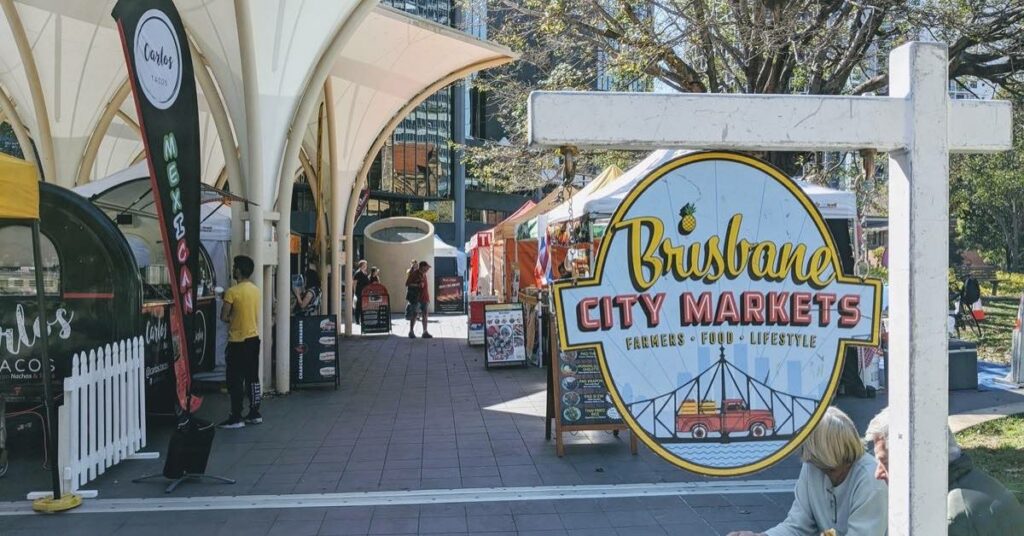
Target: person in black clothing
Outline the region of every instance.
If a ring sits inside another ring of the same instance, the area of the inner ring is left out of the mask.
[[[370,283],[380,283],[379,268],[375,266],[371,268],[369,274],[369,279]]]
[[[356,323],[360,323],[362,310],[361,299],[362,292],[370,283],[368,272],[368,264],[365,259],[358,261],[357,268],[353,276],[354,284],[354,289],[355,315]]]

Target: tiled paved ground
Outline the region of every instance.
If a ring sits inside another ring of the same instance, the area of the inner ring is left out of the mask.
[[[207,472],[238,479],[237,485],[185,484],[174,496],[280,494],[481,487],[697,481],[701,478],[667,464],[642,447],[636,456],[629,455],[627,434],[585,433],[567,436],[567,456],[558,459],[552,442],[544,441],[544,372],[539,369],[484,369],[481,348],[466,345],[464,317],[439,317],[431,325],[435,340],[411,339],[399,335],[366,337],[343,341],[340,389],[311,388],[265,401],[265,425],[218,431]],[[173,514],[73,515],[56,519],[31,516],[0,519],[0,534],[19,534],[21,530],[53,530],[68,524],[79,534],[155,534],[172,531],[176,534],[283,534],[452,533],[554,531],[549,534],[722,534],[728,529],[763,529],[784,517],[792,496],[736,495],[615,500],[461,504],[446,506],[220,511]],[[131,478],[162,469],[162,460],[122,462],[87,487],[100,490],[101,497],[163,497],[161,484],[130,484]],[[38,453],[16,457],[11,475],[0,481],[0,500],[21,500],[27,490],[47,488],[47,473],[39,469]],[[953,411],[1021,400],[1020,394],[966,392],[950,397]],[[885,401],[842,398],[840,403],[862,427]],[[796,478],[798,464],[792,458],[751,478],[778,479]],[[206,398],[202,416],[217,421],[225,415],[226,395],[212,394]],[[150,450],[163,450],[167,442],[168,426],[152,423]],[[406,334],[407,324],[397,320],[394,333]]]
[[[178,535],[279,535],[284,536],[409,534],[564,535],[613,536],[660,535],[715,536],[730,530],[761,530],[779,521],[793,498],[788,495],[755,495],[751,496],[662,497],[642,499],[541,501],[362,508],[320,508],[248,511],[210,511],[133,514],[101,514],[0,518],[4,536],[49,536],[55,534]]]

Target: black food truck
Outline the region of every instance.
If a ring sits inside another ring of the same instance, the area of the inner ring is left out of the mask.
[[[129,180],[119,179],[107,185],[91,183],[77,192],[46,183],[40,183],[42,250],[47,312],[37,312],[29,226],[13,223],[0,223],[0,393],[8,402],[8,411],[39,404],[42,390],[37,322],[44,321],[49,328],[49,350],[54,370],[55,393],[63,393],[61,381],[70,371],[72,354],[135,336],[144,335],[148,411],[155,413],[172,413],[175,402],[170,325],[171,289],[148,176]],[[193,373],[212,369],[217,326],[214,269],[208,253],[200,247],[197,309],[199,314],[190,363]]]

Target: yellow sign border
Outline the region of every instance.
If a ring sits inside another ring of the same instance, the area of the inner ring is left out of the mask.
[[[790,454],[799,447],[820,420],[836,392],[842,371],[840,365],[848,346],[877,346],[879,342],[879,324],[881,313],[881,280],[843,275],[837,247],[818,208],[795,182],[780,170],[768,163],[742,154],[722,151],[708,151],[688,154],[669,161],[650,173],[636,185],[622,201],[612,216],[607,228],[612,230],[643,193],[666,174],[686,165],[713,160],[721,160],[743,164],[761,171],[783,186],[801,203],[816,225],[827,246],[834,252],[833,265],[838,283],[868,285],[873,287],[873,312],[870,340],[839,339],[832,375],[820,402],[811,417],[798,435],[772,454],[753,463],[733,468],[710,467],[688,461],[670,452],[648,434],[635,420],[620,397],[618,389],[609,372],[602,344],[569,345],[561,296],[563,289],[600,286],[611,236],[605,234],[596,258],[594,274],[588,279],[575,282],[570,281],[555,283],[552,287],[561,350],[595,349],[603,378],[616,407],[631,430],[653,451],[663,459],[679,467],[702,475],[724,477],[743,476],[770,467]]]

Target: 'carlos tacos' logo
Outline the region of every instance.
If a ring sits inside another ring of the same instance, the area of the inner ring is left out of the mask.
[[[670,161],[637,183],[609,220],[590,280],[555,284],[554,291],[562,349],[596,348],[601,370],[613,400],[631,429],[660,456],[683,468],[708,475],[733,476],[763,469],[794,451],[816,425],[838,385],[843,355],[848,344],[877,344],[880,282],[843,276],[837,247],[819,211],[796,183],[771,166],[754,159],[730,153],[695,153]]]
[[[148,101],[158,109],[164,110],[175,104],[182,83],[181,46],[173,25],[165,13],[156,9],[150,9],[143,14],[139,21],[134,34],[134,60],[139,86]]]

